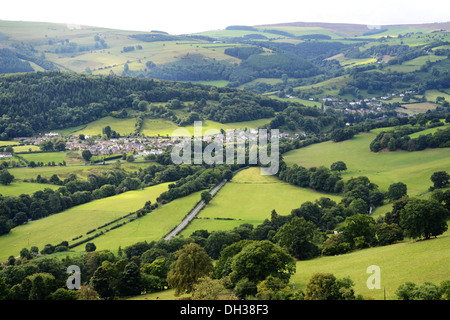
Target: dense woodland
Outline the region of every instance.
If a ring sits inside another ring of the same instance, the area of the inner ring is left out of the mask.
[[[246,121],[274,117],[270,124],[269,129],[297,130],[313,134],[326,133],[345,126],[347,122],[354,123],[375,122],[375,118],[383,116],[382,112],[360,116],[335,111],[330,108],[326,110],[303,106],[295,102],[285,102],[244,91],[227,88],[219,88],[197,84],[173,82],[129,77],[103,76],[54,72],[39,72],[25,74],[5,75],[0,78],[0,110],[4,116],[0,119],[0,139],[6,140],[18,137],[32,136],[37,133],[82,125],[109,115],[119,118],[128,117],[127,109],[135,111],[142,118],[164,118],[169,119],[180,125],[188,125],[197,120],[212,120],[223,123]],[[189,117],[177,117],[173,110],[188,107]],[[166,102],[165,106],[153,106],[152,102]]]
[[[272,116],[275,111],[280,111],[287,107],[288,103],[260,96],[247,92],[224,88],[218,88],[188,83],[171,82],[149,79],[143,79],[128,77],[104,76],[96,76],[83,74],[52,72],[37,72],[24,74],[4,75],[0,77],[0,111],[3,116],[0,120],[0,139],[5,140],[21,136],[30,136],[38,132],[66,128],[88,123],[107,115],[120,116],[126,108],[134,108],[138,110],[140,100],[148,103],[157,102],[168,102],[175,99],[181,101],[190,101],[213,100],[216,104],[207,106],[204,110],[199,110],[205,118],[221,122],[235,122],[251,120]]]

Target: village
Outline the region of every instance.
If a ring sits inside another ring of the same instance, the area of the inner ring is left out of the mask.
[[[176,144],[190,141],[191,136],[154,137],[140,136],[124,137],[107,139],[101,136],[79,135],[72,135],[68,137],[64,137],[60,134],[56,132],[49,132],[32,137],[20,137],[13,139],[22,145],[29,146],[38,146],[46,141],[65,140],[65,151],[79,151],[88,150],[94,155],[114,155],[127,153],[131,153],[138,157],[144,157],[150,155],[158,155],[170,149]],[[243,141],[258,134],[258,130],[254,129],[250,129],[245,132],[241,130],[237,130],[230,136],[238,142]],[[220,143],[225,142],[224,136],[218,132],[217,133],[194,138],[194,142],[200,139],[206,142],[214,141]],[[2,152],[0,157],[4,158],[8,158],[13,155],[8,152]],[[279,137],[287,137],[288,134],[279,133]],[[264,135],[265,139],[268,136]]]
[[[332,107],[337,110],[342,110],[348,113],[353,114],[358,113],[362,115],[372,113],[382,112],[385,111],[385,105],[394,101],[403,101],[404,97],[409,97],[417,93],[412,90],[407,90],[402,92],[396,92],[388,93],[382,96],[378,97],[374,97],[355,100],[349,101],[335,97],[308,98],[308,101],[317,102],[323,105],[323,109],[325,110],[329,107]],[[293,99],[297,99],[298,97],[290,95],[286,95],[286,98]],[[398,117],[409,116],[413,115],[407,115],[399,114]]]
[[[68,151],[79,151],[88,150],[95,155],[108,155],[128,153],[133,153],[139,156],[145,156],[151,154],[157,155],[163,153],[163,151],[174,145],[175,140],[170,138],[164,138],[160,137],[156,138],[148,137],[123,137],[112,139],[104,139],[100,136],[80,135],[72,135],[67,138],[63,138],[59,133],[53,132],[47,133],[32,137],[21,137],[13,139],[25,145],[35,145],[37,146],[46,141],[58,139],[65,139],[65,149]]]

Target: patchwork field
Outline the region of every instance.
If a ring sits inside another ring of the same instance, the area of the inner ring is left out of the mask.
[[[355,294],[361,294],[365,299],[388,300],[398,300],[395,292],[400,285],[408,281],[421,285],[425,282],[430,282],[438,285],[449,278],[450,274],[448,267],[450,263],[450,251],[446,248],[450,247],[450,230],[437,238],[424,241],[413,242],[409,239],[397,244],[354,251],[350,253],[334,256],[324,256],[309,260],[296,262],[296,273],[290,278],[289,287],[305,291],[307,282],[315,272],[332,273],[338,278],[349,277],[354,283]],[[133,300],[170,300],[177,299],[174,288],[160,292],[132,297]],[[371,274],[367,273],[367,268],[373,265],[378,266],[380,270],[380,289],[368,289],[367,281]]]
[[[147,136],[159,136],[157,135],[166,136],[194,136],[194,127],[193,125],[182,127],[177,126],[176,124],[169,120],[163,119],[145,119],[141,132],[142,133]],[[269,118],[265,119],[260,119],[251,121],[247,121],[230,123],[221,123],[209,120],[202,121],[202,134],[210,134],[219,133],[221,129],[227,130],[228,129],[257,129],[269,123],[274,118]]]
[[[117,229],[112,230],[93,240],[98,250],[107,249],[116,252],[120,245],[122,249],[128,246],[136,243],[145,241],[150,242],[159,240],[172,230],[175,226],[179,224],[189,211],[201,200],[201,191],[185,197],[174,200],[161,206],[144,216]],[[77,251],[83,251],[85,246],[80,246],[73,249]]]
[[[313,201],[322,197],[327,197],[339,203],[340,197],[317,192],[310,189],[301,188],[285,183],[273,176],[261,175],[259,168],[251,167],[237,173],[235,177],[223,187],[220,191],[206,207],[199,213],[198,218],[193,221],[181,234],[187,236],[196,230],[205,229],[209,231],[220,230],[228,230],[245,223],[256,225],[261,224],[265,219],[270,218],[273,208],[279,215],[289,215],[292,209],[300,207],[303,202],[309,201]]]
[[[425,56],[421,56],[417,58],[407,61],[400,65],[395,65],[387,67],[387,69],[391,71],[402,72],[411,72],[415,71],[420,70],[421,67],[427,63],[427,61],[434,62],[445,59],[447,57],[443,56],[438,56],[431,54],[432,55]]]
[[[307,167],[320,166],[322,165],[328,167],[335,161],[344,161],[347,165],[348,170],[342,173],[344,179],[360,176],[366,176],[383,190],[387,191],[390,184],[401,181],[408,185],[408,195],[418,195],[427,192],[432,183],[429,178],[435,171],[450,170],[450,149],[446,148],[438,149],[431,149],[420,151],[410,152],[404,151],[372,153],[369,148],[371,142],[376,136],[375,132],[358,134],[354,139],[336,143],[330,141],[313,145],[300,149],[294,150],[284,154],[284,160],[289,165],[295,164]]]
[[[132,118],[121,119],[110,117],[112,116],[108,116],[89,123],[88,125],[78,131],[74,132],[74,134],[96,135],[100,134],[101,136],[103,130],[106,126],[110,126],[112,130],[116,131],[122,135],[126,135],[131,133],[134,131],[136,119]]]
[[[296,288],[305,290],[307,282],[313,273],[320,272],[333,273],[337,278],[350,277],[353,281],[356,294],[361,294],[366,297],[371,297],[377,300],[384,300],[384,288],[386,292],[386,300],[397,300],[395,293],[399,285],[409,281],[420,285],[427,281],[439,285],[441,281],[448,280],[450,276],[449,266],[450,262],[450,230],[442,235],[429,240],[412,242],[408,239],[401,243],[387,246],[370,248],[336,256],[321,257],[306,261],[298,261],[295,275],[291,277],[290,281]],[[367,289],[367,280],[371,274],[366,273],[367,268],[372,265],[380,266],[381,280],[381,289]]]
[[[9,185],[4,185],[0,184],[0,194],[4,196],[18,196],[22,194],[28,194],[30,195],[37,191],[40,191],[45,189],[48,188],[55,190],[59,188],[60,187],[55,185],[49,184],[44,184],[25,182],[21,182],[17,181],[19,182],[14,182]]]
[[[116,196],[95,200],[85,204],[73,207],[63,212],[56,214],[13,228],[10,233],[0,237],[0,261],[3,261],[11,255],[18,255],[21,249],[25,247],[37,246],[41,250],[47,244],[57,245],[62,241],[69,241],[70,245],[73,238],[83,235],[85,237],[87,232],[115,219],[137,210],[143,207],[146,201],[150,201],[155,202],[157,197],[169,187],[167,183],[146,188],[143,190],[130,191]]]
[[[57,174],[60,179],[68,178],[72,174],[74,174],[81,178],[86,178],[90,174],[97,174],[103,171],[107,171],[113,169],[114,164],[100,165],[84,165],[84,162],[76,164],[64,166],[48,166],[31,168],[27,167],[12,168],[8,170],[14,176],[16,181],[34,179],[39,175],[43,178],[50,178],[53,174]],[[146,162],[144,163],[137,161],[131,163],[123,161],[120,161],[120,168],[130,172],[136,171],[150,165],[156,165],[152,162]]]
[[[49,162],[53,162],[57,165],[66,161],[66,164],[70,165],[73,164],[80,164],[84,161],[81,156],[80,152],[70,151],[65,152],[56,152],[34,153],[26,153],[20,154],[23,158],[29,161],[34,161],[35,163],[42,162],[45,166]]]
[[[429,110],[433,110],[440,105],[434,103],[426,102],[422,103],[418,103],[404,104],[401,106],[407,109],[397,108],[397,111],[402,112],[417,114],[421,113],[425,113]]]

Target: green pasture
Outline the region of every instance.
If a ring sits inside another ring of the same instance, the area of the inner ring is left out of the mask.
[[[450,230],[442,235],[425,241],[414,241],[407,239],[403,242],[391,245],[358,250],[350,253],[334,256],[325,256],[305,261],[297,261],[295,274],[291,277],[290,282],[298,289],[305,290],[307,282],[314,273],[318,272],[333,273],[337,278],[350,277],[354,284],[355,293],[378,300],[384,299],[384,288],[386,292],[386,300],[397,300],[395,292],[400,285],[408,281],[421,285],[425,282],[431,282],[438,285],[445,280],[450,280],[450,249]],[[378,266],[380,270],[380,289],[368,289],[367,280],[372,275],[367,273],[367,268],[373,265]]]
[[[23,158],[29,161],[33,161],[36,163],[43,162],[45,166],[49,162],[55,162],[56,166],[64,161],[68,164],[75,164],[79,163],[84,162],[81,157],[81,156],[78,152],[70,151],[64,152],[55,152],[33,153],[26,153],[20,154]]]
[[[13,149],[15,153],[18,153],[29,152],[30,148],[31,150],[32,151],[39,151],[41,150],[39,146],[35,145],[23,145],[21,146],[14,146]]]
[[[429,110],[433,110],[439,105],[437,104],[428,102],[424,102],[422,103],[421,103],[402,104],[402,107],[406,108],[406,110],[401,108],[396,109],[400,112],[413,113],[415,114],[424,113],[425,113]]]
[[[135,118],[128,118],[122,119],[116,118],[109,116],[102,118],[95,121],[91,122],[83,128],[78,131],[72,133],[75,134],[96,135],[102,135],[102,131],[106,126],[110,126],[112,130],[117,132],[122,135],[126,135],[134,132],[136,120]]]
[[[178,126],[170,120],[162,119],[145,119],[141,132],[142,133],[147,136],[180,136],[192,136],[197,133],[193,125],[182,127]],[[269,123],[274,118],[268,118],[266,119],[260,119],[251,121],[247,121],[230,123],[221,123],[210,120],[206,120],[202,121],[202,130],[201,134],[212,134],[219,133],[221,129],[227,130],[228,129],[257,129]]]
[[[322,97],[326,95],[329,96],[339,96],[339,90],[351,81],[351,77],[343,75],[345,76],[341,76],[310,85],[302,86],[294,88],[302,92],[306,92]]]
[[[200,84],[213,86],[218,87],[226,87],[229,82],[230,81],[224,80],[213,80],[209,81],[189,81],[195,84]]]
[[[438,127],[436,127],[428,129],[414,133],[409,135],[412,138],[416,138],[420,136],[421,135],[433,134],[439,130],[442,130],[448,128],[450,125],[450,124],[446,124],[446,125]]]
[[[141,190],[131,191],[110,197],[92,201],[88,203],[73,207],[60,213],[59,213],[15,227],[8,234],[0,236],[0,261],[3,261],[11,255],[17,256],[22,248],[27,247],[36,246],[41,250],[47,244],[57,245],[62,241],[69,241],[69,244],[73,243],[72,239],[81,235],[85,238],[87,232],[115,219],[142,208],[147,201],[156,202],[156,198],[168,188],[168,182]]]
[[[446,59],[446,56],[438,56],[431,54],[430,55],[422,56],[416,58],[411,60],[407,61],[400,65],[395,65],[386,67],[386,69],[388,69],[393,72],[393,71],[402,72],[413,72],[419,70],[422,66],[426,64],[427,61],[434,62],[436,62],[440,60]]]
[[[188,237],[194,230],[205,229],[209,231],[231,229],[245,223],[249,223],[255,225],[261,224],[265,219],[270,219],[272,210],[275,209],[278,214],[282,215],[286,215],[290,214],[291,210],[300,207],[302,203],[309,201],[313,201],[322,197],[327,197],[339,203],[341,197],[334,195],[330,195],[314,191],[310,189],[302,188],[285,183],[273,176],[261,175],[260,168],[252,167],[237,173],[235,177],[222,188],[213,199],[198,215],[198,219],[195,220],[181,233]]]
[[[346,68],[363,65],[366,64],[375,63],[377,60],[374,58],[366,58],[358,59],[348,58],[343,55],[338,55],[333,59],[338,61],[342,67]]]
[[[269,39],[273,39],[286,38],[286,36],[258,31],[242,30],[216,30],[212,31],[208,31],[199,33],[198,35],[206,36],[219,39],[233,38],[244,37],[249,35],[256,34],[264,36],[268,38]]]
[[[341,38],[342,36],[339,31],[337,31],[321,27],[312,27],[290,26],[270,26],[266,26],[258,27],[258,31],[263,31],[267,29],[272,30],[278,30],[288,32],[297,37],[300,36],[316,34],[325,35],[329,36],[333,39]]]
[[[16,180],[26,180],[34,178],[35,179],[39,174],[43,178],[50,178],[53,174],[57,174],[61,179],[68,178],[70,174],[75,174],[78,176],[83,176],[87,177],[91,172],[98,172],[98,170],[104,168],[104,166],[95,166],[76,165],[72,166],[50,166],[30,168],[31,167],[24,167],[12,168],[8,170],[14,176]]]
[[[284,101],[292,101],[297,102],[305,106],[311,106],[309,107],[319,106],[322,104],[317,101],[314,101],[297,98],[280,98],[276,95],[272,95],[269,97],[276,99]]]
[[[430,177],[434,172],[444,170],[449,171],[450,167],[450,148],[445,148],[429,149],[415,152],[399,151],[392,152],[384,151],[376,153],[372,153],[369,148],[371,142],[376,136],[376,132],[357,134],[353,139],[337,143],[330,141],[312,145],[307,147],[291,151],[283,155],[285,162],[289,165],[297,164],[306,167],[321,166],[325,166],[329,168],[332,163],[336,161],[344,161],[347,165],[348,170],[342,174],[344,179],[360,176],[366,176],[383,190],[387,191],[390,184],[401,181],[408,185],[408,195],[418,195],[427,192],[432,183]]]
[[[18,196],[22,194],[28,194],[30,195],[37,191],[40,191],[49,188],[55,190],[59,188],[60,186],[49,184],[45,184],[25,182],[15,181],[8,185],[0,185],[0,194],[4,196]]]
[[[144,216],[119,228],[112,230],[93,240],[98,250],[107,249],[116,252],[119,246],[123,249],[127,246],[140,242],[146,241],[148,242],[160,240],[182,221],[182,220],[201,199],[201,192],[197,192],[185,197],[179,198],[161,206]],[[84,250],[84,246],[80,246],[73,249],[77,251]]]
[[[19,142],[15,141],[0,141],[0,147],[7,146],[15,146],[20,144]]]
[[[296,262],[296,273],[290,278],[289,287],[304,291],[308,281],[315,272],[333,273],[338,278],[349,277],[354,283],[355,294],[360,294],[366,299],[385,300],[398,300],[395,292],[400,285],[408,281],[421,285],[425,282],[429,282],[439,285],[442,281],[450,279],[450,273],[448,267],[450,263],[450,251],[446,248],[450,247],[450,231],[436,238],[424,241],[414,241],[407,239],[403,242],[391,245],[364,249],[345,254],[333,256],[323,256],[309,260]],[[174,295],[175,290],[171,289],[160,292],[132,297],[131,300],[173,300],[181,298]],[[380,289],[368,289],[367,280],[373,273],[367,273],[367,268],[374,265],[380,267]],[[188,294],[182,297],[189,297]]]
[[[425,96],[427,100],[428,101],[432,102],[436,102],[437,97],[441,97],[445,98],[446,101],[450,102],[450,94],[437,90],[428,90],[426,91],[425,92]]]
[[[78,164],[63,166],[48,166],[31,168],[27,167],[10,168],[9,171],[14,176],[16,180],[28,180],[33,178],[35,179],[39,174],[43,178],[50,178],[54,174],[58,175],[61,180],[68,178],[72,174],[74,174],[81,178],[86,178],[90,174],[98,174],[104,171],[113,170],[116,162],[104,165],[85,165],[84,162]],[[150,165],[155,165],[151,162],[141,163],[136,161],[132,163],[124,161],[120,161],[120,168],[130,172],[136,171],[140,168],[144,168]]]

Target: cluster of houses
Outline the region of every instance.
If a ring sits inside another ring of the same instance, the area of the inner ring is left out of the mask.
[[[132,138],[122,138],[105,140],[99,139],[95,140],[91,140],[89,135],[86,135],[84,140],[80,140],[78,135],[73,135],[66,139],[66,150],[73,151],[79,151],[88,150],[93,154],[102,154],[106,155],[126,153],[136,153],[139,155],[143,156],[151,154],[161,154],[166,149],[175,143],[172,139],[140,137]],[[27,145],[38,145],[47,140],[51,140],[61,135],[57,133],[50,132],[45,134],[33,137],[26,137],[16,138],[16,140]],[[0,153],[0,157],[4,158],[11,157],[8,153]]]
[[[181,142],[191,141],[191,137],[176,136],[172,137],[124,137],[106,140],[100,139],[93,140],[89,135],[85,135],[85,139],[80,139],[79,135],[73,135],[66,139],[66,150],[71,151],[78,151],[89,150],[92,154],[99,155],[108,155],[128,153],[134,153],[135,155],[144,157],[151,154],[156,155],[161,154],[166,150],[170,149],[175,145]],[[242,130],[234,130],[232,135],[218,133],[195,138],[194,140],[199,139],[208,142],[215,141],[219,143],[226,143],[229,137],[238,143],[248,141],[249,139],[259,137],[260,135],[259,131],[255,129],[247,129],[246,131]],[[14,139],[28,145],[38,145],[47,140],[51,140],[61,136],[57,133],[45,133],[45,134],[33,137],[23,137]],[[295,134],[295,137],[289,136],[291,134],[279,132],[278,138],[298,138],[300,134]],[[0,154],[0,158],[7,158],[13,155],[10,153],[4,152]],[[262,138],[270,138],[270,132],[267,132]]]
[[[108,155],[134,152],[141,156],[152,154],[161,154],[166,149],[175,143],[170,139],[141,137],[131,138],[121,138],[105,140],[100,139],[92,141],[90,140],[80,140],[77,135],[72,135],[66,142],[66,150],[80,151],[84,150],[88,150],[93,154],[101,154]]]
[[[375,113],[383,110],[382,106],[384,102],[388,101],[394,98],[402,98],[406,96],[415,94],[415,91],[410,90],[399,93],[389,93],[384,96],[378,97],[367,98],[354,101],[344,101],[337,98],[332,97],[320,98],[317,100],[321,103],[325,104],[324,108],[327,109],[326,105],[332,105],[333,107],[342,109],[348,112],[353,114],[358,113],[364,114],[371,113]],[[312,98],[309,98],[310,101],[316,101]]]

